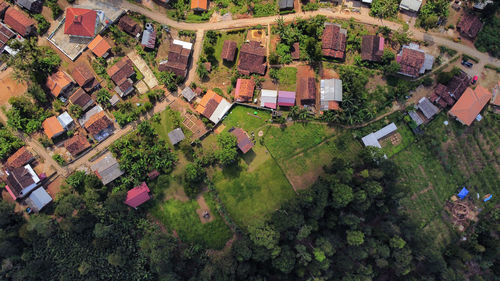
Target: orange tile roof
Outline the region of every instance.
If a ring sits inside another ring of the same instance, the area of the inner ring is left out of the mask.
[[[191,9],[198,9],[207,10],[208,5],[208,1],[206,0],[191,0]]]
[[[216,93],[212,90],[208,90],[207,92],[202,98],[199,104],[196,108],[196,111],[201,114],[204,112],[210,100],[215,100],[218,105],[221,102],[222,98],[221,96]]]
[[[493,95],[492,99],[491,104],[498,106],[500,106],[500,80],[497,85],[493,88]]]
[[[51,139],[55,136],[64,132],[64,130],[62,126],[55,116],[53,116],[48,118],[42,123],[42,126],[45,133],[49,139]]]
[[[47,87],[56,98],[60,95],[64,88],[68,86],[72,81],[70,77],[66,73],[62,71],[58,71],[47,78],[46,85]]]
[[[449,112],[453,116],[454,116],[462,123],[468,126],[471,125],[474,120],[491,98],[492,94],[485,88],[481,86],[477,86],[475,90],[469,87],[462,95]]]
[[[110,44],[102,37],[102,36],[98,35],[88,44],[88,47],[96,56],[101,57],[105,55],[111,48]]]

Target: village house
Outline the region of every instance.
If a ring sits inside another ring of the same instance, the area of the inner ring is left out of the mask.
[[[171,144],[175,146],[177,144],[181,142],[181,141],[185,139],[185,136],[181,128],[176,128],[168,133],[169,141],[170,139]]]
[[[39,188],[33,191],[25,201],[25,202],[31,210],[33,212],[37,213],[41,211],[45,206],[49,204],[52,200],[51,196],[47,193],[43,187],[39,187]]]
[[[276,90],[272,90],[262,89],[261,91],[260,102],[261,100],[260,106],[262,107],[266,107],[274,109],[278,108],[277,107],[277,99],[278,93]]]
[[[239,61],[238,68],[238,72],[243,75],[248,75],[255,74],[264,75],[266,71],[267,66],[265,62],[266,58],[266,49],[260,45],[260,43],[256,41],[252,41],[243,44],[240,51]]]
[[[400,9],[415,13],[418,12],[421,6],[422,2],[421,0],[402,0],[399,6]]]
[[[49,139],[52,139],[57,137],[63,134],[65,131],[63,127],[57,118],[58,117],[53,116],[44,120],[42,124],[42,129],[43,127],[44,132]]]
[[[279,0],[279,9],[282,10],[293,10],[294,8],[294,0]]]
[[[109,68],[107,71],[108,74],[116,85],[115,90],[121,97],[123,97],[133,92],[134,90],[133,86],[133,82],[131,79],[135,74],[135,70],[134,70],[132,61],[126,56]]]
[[[382,148],[379,141],[383,139],[388,137],[397,131],[397,126],[393,123],[390,124],[375,132],[371,133],[366,136],[362,138],[362,141],[365,146],[370,146],[380,148]]]
[[[5,13],[10,6],[8,3],[3,0],[0,0],[0,19],[2,19],[3,20]]]
[[[106,58],[109,56],[111,48],[110,44],[100,35],[97,35],[87,46],[95,56],[99,57]]]
[[[465,90],[470,84],[470,78],[465,72],[461,71],[456,75],[449,81],[447,86],[440,84],[437,85],[429,99],[432,102],[436,104],[441,108],[445,108],[448,106],[452,106],[461,96]]]
[[[298,82],[297,89],[300,99],[302,105],[315,105],[316,101],[316,81],[314,77],[300,77]]]
[[[154,30],[154,26],[150,23],[146,23],[143,33],[141,41],[141,46],[145,49],[153,50],[155,48],[156,42],[156,31]]]
[[[420,49],[418,44],[411,43],[410,45],[405,45],[400,52],[396,58],[401,67],[398,73],[410,77],[415,78],[424,73],[428,70],[431,70],[434,62],[434,57],[428,54],[424,51]]]
[[[104,111],[101,111],[91,116],[84,124],[84,127],[94,139],[98,142],[102,141],[108,137],[112,134],[114,130],[114,126],[112,121],[107,117]]]
[[[127,196],[125,201],[124,203],[129,206],[136,209],[137,207],[150,200],[151,199],[150,192],[149,188],[145,182],[142,182],[140,186],[135,187],[127,192]]]
[[[409,112],[409,115],[416,124],[418,126],[419,126],[430,121],[439,111],[439,110],[428,98],[424,97],[419,100],[419,101],[417,105],[418,112],[414,110]]]
[[[173,41],[168,54],[168,59],[159,63],[158,70],[161,71],[168,71],[172,72],[179,77],[186,78],[187,74],[189,59],[191,54],[192,48],[192,43],[182,41],[178,40],[173,40]]]
[[[182,90],[181,95],[189,102],[190,102],[196,97],[196,93],[189,87],[186,87]]]
[[[64,29],[64,34],[76,37],[87,38],[93,38],[96,34],[96,28],[99,22],[98,21],[97,12],[93,10],[78,8],[71,7],[66,9],[66,13]]]
[[[74,122],[72,118],[69,114],[69,113],[65,111],[57,117],[57,119],[65,131],[70,130],[74,124]]]
[[[278,106],[282,107],[282,106],[286,107],[290,107],[295,105],[296,92],[286,91],[281,91],[281,89],[278,93]]]
[[[73,82],[71,78],[68,74],[63,71],[60,71],[60,70],[47,77],[47,80],[45,85],[49,90],[53,96],[57,98],[60,97],[66,98],[66,96],[72,88],[73,86]]]
[[[114,90],[118,93],[119,96],[123,98],[124,97],[134,92],[133,81],[129,78],[128,78],[120,81],[117,85]]]
[[[115,106],[120,100],[119,96],[116,94],[114,94],[109,100],[111,106]]]
[[[248,79],[239,78],[237,81],[235,91],[235,101],[238,102],[252,102],[254,92],[255,88],[255,83],[253,79]]]
[[[35,21],[30,18],[22,12],[18,10],[13,7],[9,7],[6,11],[4,17],[4,23],[10,27],[10,28],[24,37],[28,36],[36,31]]]
[[[474,39],[482,28],[483,24],[477,15],[472,14],[468,13],[465,13],[460,21],[457,25],[457,30],[459,30],[462,35],[469,38],[470,39]]]
[[[366,35],[362,37],[361,52],[361,56],[362,60],[370,61],[379,62],[383,59],[382,58],[384,51],[384,38],[380,36],[374,35]]]
[[[73,78],[80,87],[86,92],[90,93],[99,88],[100,84],[95,77],[90,69],[86,64],[82,63],[78,63],[73,70],[71,74]]]
[[[69,102],[74,105],[80,106],[81,107],[83,111],[85,111],[90,107],[95,104],[94,100],[81,88],[80,88],[72,94],[69,98]]]
[[[500,81],[499,81],[492,90],[492,98],[490,102],[490,103],[492,106],[495,113],[499,114],[500,112]]]
[[[32,13],[41,13],[43,6],[43,1],[41,0],[16,0],[16,4],[21,7],[27,10]]]
[[[0,53],[2,53],[6,50],[8,50],[10,49],[7,44],[7,42],[11,39],[15,37],[15,32],[11,30],[5,25],[2,23],[0,23]]]
[[[208,0],[191,0],[191,9],[195,12],[201,13],[202,12],[206,11],[208,7]]]
[[[125,173],[120,169],[119,164],[110,152],[108,152],[98,160],[91,167],[91,169],[102,182],[105,186],[106,185],[123,175]]]
[[[18,168],[9,169],[5,170],[6,175],[7,175],[5,188],[14,200],[23,198],[29,194],[33,190],[42,182],[38,176],[29,164],[26,165]]]
[[[346,41],[347,30],[342,28],[338,24],[325,23],[325,27],[323,32],[322,41],[322,53],[324,56],[339,59],[345,59]]]
[[[253,148],[254,144],[250,139],[248,135],[243,129],[239,128],[234,128],[234,127],[228,130],[228,132],[235,136],[237,140],[237,145],[240,151],[244,154],[246,154],[249,150]]]
[[[10,168],[10,169],[19,168],[28,164],[35,160],[35,159],[33,155],[26,147],[27,146],[24,146],[19,149],[7,159],[6,164],[6,166]]]
[[[467,88],[460,98],[451,109],[449,112],[449,114],[457,119],[461,123],[465,125],[470,126],[475,119],[481,120],[481,118],[479,114],[487,103],[491,100],[492,94],[485,88],[479,85],[473,90],[471,87]]]
[[[125,15],[120,18],[120,19],[118,23],[118,28],[132,36],[137,37],[140,35],[142,30],[138,23],[133,20],[133,19],[126,15]]]
[[[69,153],[74,157],[78,156],[78,155],[86,150],[91,147],[91,145],[85,136],[81,134],[77,134],[64,142],[64,146]]]
[[[325,79],[320,81],[320,108],[322,111],[331,110],[339,110],[339,102],[342,102],[342,96],[343,92],[342,87],[342,81],[338,79]]]
[[[208,119],[212,122],[216,124],[220,121],[229,110],[231,108],[231,104],[225,99],[211,90],[208,90],[206,94],[202,98],[196,109],[197,112]]]
[[[226,61],[229,62],[233,62],[235,58],[237,49],[237,44],[235,41],[227,40],[225,41],[224,42],[223,47],[221,53],[221,58]]]

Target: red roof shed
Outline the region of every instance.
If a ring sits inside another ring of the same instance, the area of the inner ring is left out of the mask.
[[[151,199],[151,197],[149,194],[150,191],[148,187],[144,181],[142,184],[128,191],[126,199],[124,203],[131,207],[136,208],[147,201]]]

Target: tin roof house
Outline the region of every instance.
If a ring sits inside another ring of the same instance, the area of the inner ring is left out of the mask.
[[[7,179],[5,188],[14,200],[18,199],[23,198],[27,195],[38,186],[42,182],[38,176],[29,164],[18,168],[9,169],[5,171],[7,175]]]
[[[338,79],[325,79],[320,81],[320,109],[324,111],[329,110],[339,110],[339,104],[342,100],[342,81]]]
[[[400,52],[396,58],[397,62],[401,65],[400,71],[397,73],[414,78],[418,77],[420,75],[424,74],[426,70],[431,70],[434,62],[434,56],[427,54],[422,50],[420,49],[418,44],[411,43],[410,45],[405,45]]]

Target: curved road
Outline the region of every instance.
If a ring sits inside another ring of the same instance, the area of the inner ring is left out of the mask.
[[[321,9],[317,11],[296,13],[281,16],[281,15],[257,18],[240,19],[210,23],[189,23],[176,21],[167,17],[164,13],[153,11],[125,0],[110,0],[109,2],[118,7],[142,14],[162,24],[168,25],[177,29],[198,31],[197,38],[201,32],[208,30],[219,30],[239,28],[258,25],[264,25],[273,24],[278,18],[282,17],[285,22],[291,22],[298,18],[305,19],[321,15],[332,18],[348,20],[353,17],[357,22],[380,26],[386,26],[394,30],[402,28],[400,24],[393,22],[364,15],[354,13],[350,14],[345,14],[327,9]],[[439,33],[431,32],[424,32],[414,28],[409,29],[415,39],[434,43],[438,45],[443,45],[474,57],[476,57],[484,63],[488,63],[500,67],[500,60],[490,56],[486,53],[480,52],[474,48],[463,45],[452,41]]]

